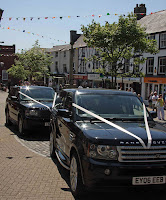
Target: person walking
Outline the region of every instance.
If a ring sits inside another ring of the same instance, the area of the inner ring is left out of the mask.
[[[157,110],[157,116],[160,121],[162,117],[162,120],[166,120],[164,118],[164,107],[165,103],[163,98],[162,95],[163,94],[160,94],[158,99],[157,100],[156,104]]]
[[[152,100],[153,92],[151,92],[148,98],[149,106],[151,109],[152,107]]]
[[[158,96],[156,91],[155,91],[153,96],[152,97],[152,104],[153,112],[156,107],[156,111],[157,113],[156,103],[159,96]]]

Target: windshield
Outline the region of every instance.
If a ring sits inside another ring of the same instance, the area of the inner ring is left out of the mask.
[[[21,92],[36,100],[45,101],[53,101],[55,92],[53,89],[45,88],[28,88],[26,89],[21,89]],[[20,94],[20,99],[23,101],[31,100],[29,98],[24,96]]]
[[[139,118],[144,119],[143,106],[139,99],[135,96],[120,95],[102,94],[91,94],[93,95],[87,94],[83,94],[85,95],[77,95],[76,98],[76,104],[104,118],[115,119],[137,119]],[[79,118],[93,118],[92,116],[78,109],[76,109],[76,113]],[[147,112],[147,116],[149,116],[148,114]]]

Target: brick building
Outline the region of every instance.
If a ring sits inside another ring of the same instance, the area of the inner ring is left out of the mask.
[[[7,69],[9,69],[14,63],[14,59],[16,58],[15,53],[15,45],[10,46],[6,45],[0,45],[0,82],[3,83],[7,83],[9,78],[8,76]]]

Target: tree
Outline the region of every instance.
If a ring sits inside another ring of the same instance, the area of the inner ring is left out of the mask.
[[[38,43],[38,41],[37,40],[31,49],[27,51],[23,51],[19,54],[18,52],[17,57],[17,59],[15,59],[15,63],[8,71],[9,75],[14,76],[12,77],[18,78],[22,80],[25,80],[29,78],[29,81],[32,82],[32,80],[38,80],[44,76],[44,75],[48,75],[48,66],[52,63],[51,60],[52,57],[42,51]]]
[[[99,23],[96,23],[93,19],[92,24],[87,25],[87,27],[82,25],[81,29],[85,37],[84,41],[86,42],[88,47],[92,47],[96,49],[99,53],[98,55],[94,55],[92,59],[99,60],[103,67],[103,73],[106,72],[105,68],[109,66],[109,73],[112,77],[112,86],[113,86],[114,79],[116,83],[116,77],[119,75],[118,72],[119,69],[124,69],[125,60],[129,60],[133,58],[133,66],[135,66],[134,73],[123,74],[123,76],[144,76],[136,67],[136,65],[138,69],[138,65],[145,62],[145,58],[143,57],[143,53],[147,53],[156,54],[158,51],[157,44],[156,40],[149,40],[145,31],[145,28],[142,28],[137,22],[137,17],[132,13],[127,16],[120,16],[118,23],[111,24],[107,22],[103,26]]]

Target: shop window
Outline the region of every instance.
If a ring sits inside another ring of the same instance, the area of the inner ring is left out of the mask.
[[[147,74],[153,74],[154,62],[154,58],[147,58]]]

